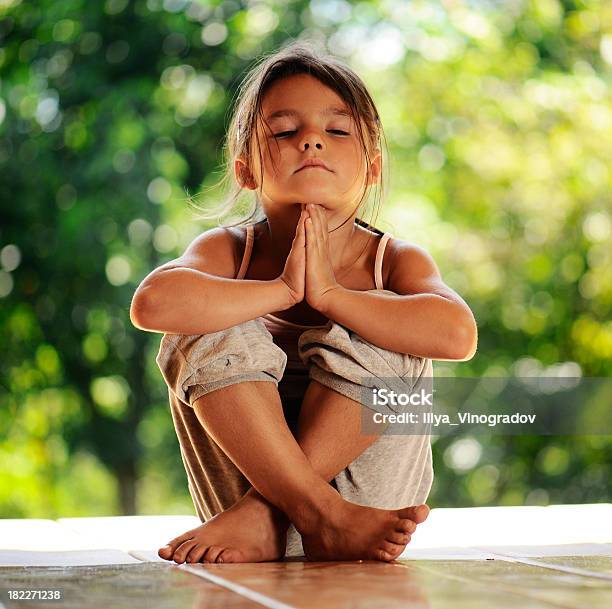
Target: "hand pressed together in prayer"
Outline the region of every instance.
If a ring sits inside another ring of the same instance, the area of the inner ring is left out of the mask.
[[[324,306],[325,301],[330,298],[332,292],[340,286],[336,280],[329,252],[328,229],[327,216],[323,209],[320,205],[309,203],[306,207],[307,217],[305,223],[306,256],[305,261],[305,295],[307,303],[316,310],[321,310]]]
[[[289,289],[294,305],[305,300],[313,309],[321,311],[329,303],[331,295],[341,287],[336,279],[330,256],[329,247],[327,216],[322,205],[310,204],[301,204],[301,209],[291,250],[287,258],[284,270],[279,279],[283,281]]]

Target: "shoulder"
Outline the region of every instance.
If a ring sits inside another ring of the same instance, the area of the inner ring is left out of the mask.
[[[436,265],[433,259],[426,249],[418,245],[393,236],[388,239],[387,248],[389,252],[389,260],[393,271],[396,265],[404,266],[408,264],[427,265]]]
[[[239,268],[241,253],[240,246],[244,247],[244,238],[242,238],[238,229],[243,228],[242,232],[245,233],[244,227],[215,227],[205,231],[193,239],[180,257],[163,265],[159,270],[181,267],[191,268],[226,278],[234,278]]]
[[[439,269],[432,256],[423,247],[392,236],[389,240],[387,247],[389,251],[388,269],[388,286],[390,290],[400,294],[434,293],[447,298],[455,299],[456,293],[443,282]]]

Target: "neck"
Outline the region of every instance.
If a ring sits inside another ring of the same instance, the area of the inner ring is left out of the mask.
[[[291,249],[302,206],[297,203],[272,211],[266,210],[267,221],[264,232],[266,241],[265,248],[270,254],[271,258],[277,262],[282,270]],[[322,208],[327,217],[330,259],[335,273],[340,273],[354,262],[355,252],[351,245],[358,236],[354,214],[347,220],[345,211],[331,210]]]

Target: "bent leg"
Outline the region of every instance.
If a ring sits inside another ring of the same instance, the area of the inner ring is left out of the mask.
[[[300,336],[299,349],[302,360],[310,365],[311,382],[302,405],[298,437],[301,447],[317,469],[334,478],[333,483],[344,498],[357,504],[389,509],[410,505],[418,506],[425,502],[432,486],[433,473],[429,430],[421,425],[406,429],[396,427],[381,436],[371,435],[382,431],[373,429],[371,403],[367,396],[375,388],[390,387],[399,392],[410,393],[431,392],[433,369],[431,360],[385,350],[368,342],[352,331],[333,322],[327,328],[309,330]],[[291,552],[299,552],[293,538]],[[362,429],[362,422],[368,422],[365,434]]]
[[[228,541],[227,529],[241,533],[236,543],[243,551],[242,558],[249,561],[274,560],[283,556],[286,549],[285,532],[288,524],[284,515],[256,493],[247,494],[251,484],[199,421],[193,405],[200,396],[209,395],[218,405],[230,407],[238,387],[243,386],[248,397],[255,395],[259,384],[279,385],[286,362],[286,354],[276,346],[261,319],[255,319],[221,331],[204,335],[163,335],[156,361],[168,388],[172,416],[188,481],[188,486],[198,517],[205,524],[184,533],[159,550],[159,556],[168,559],[174,558],[177,562],[213,559],[223,549],[217,544]],[[196,542],[204,531],[208,544],[197,547]],[[224,517],[221,523],[218,518],[222,513]],[[181,545],[180,552],[174,552]]]
[[[252,486],[213,439],[202,427],[192,406],[186,406],[169,391],[170,408],[182,460],[187,477],[188,488],[197,515],[202,522],[207,521],[236,503]]]
[[[386,509],[397,509],[406,506],[415,506],[413,520],[418,525],[427,518],[430,509],[424,505],[430,490],[433,478],[429,435],[400,436],[396,435],[384,435],[384,425],[380,425],[378,434],[362,433],[363,405],[312,379],[305,396],[300,413],[297,438],[300,446],[316,471],[326,480],[330,480],[343,498],[355,504]],[[394,544],[408,544],[416,527],[402,525],[387,536],[387,541]],[[303,554],[301,539],[294,529],[289,527],[287,544],[287,556],[297,556]]]
[[[261,495],[287,515],[302,535],[307,557],[321,560],[340,560],[360,557],[381,560],[391,560],[401,553],[406,544],[388,542],[389,535],[414,527],[415,511],[411,508],[392,510],[374,509],[345,502],[316,472],[286,425],[278,392],[270,383],[242,383],[231,388],[234,393],[223,405],[213,402],[211,394],[202,396],[193,404],[200,422]],[[230,557],[230,552],[219,555],[226,560]],[[257,386],[255,391],[247,385]]]
[[[274,344],[270,334],[261,320],[257,319],[221,331],[204,335],[180,335],[166,334],[162,338],[156,360],[168,389],[171,413],[188,481],[188,487],[198,516],[203,523],[226,510],[240,499],[251,486],[246,478],[202,426],[192,405],[199,396],[215,391],[218,399],[223,402],[223,389],[237,383],[255,381],[266,381],[278,384],[282,377],[286,361],[286,354]]]

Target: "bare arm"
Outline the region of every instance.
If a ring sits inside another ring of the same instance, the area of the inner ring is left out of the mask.
[[[473,352],[471,345],[472,335],[467,329],[466,314],[463,307],[441,296],[434,294],[395,295],[352,290],[340,286],[331,292],[321,312],[329,318],[357,333],[373,344],[382,348],[398,352],[441,361],[466,360],[472,358]]]
[[[381,348],[441,361],[467,361],[473,357],[477,348],[477,325],[469,306],[458,294],[443,282],[437,266],[432,257],[421,247],[401,243],[395,246],[395,252],[390,262],[391,269],[388,282],[388,289],[396,294],[371,293],[346,289],[341,286],[330,292],[321,312],[335,321],[351,329]]]
[[[202,334],[216,332],[268,313],[289,308],[294,304],[288,287],[280,278],[268,281],[262,280],[237,280],[233,278],[236,272],[232,236],[225,229],[212,229],[195,239],[182,256],[159,267],[145,277],[134,293],[130,310],[131,321],[138,329],[173,334]]]

